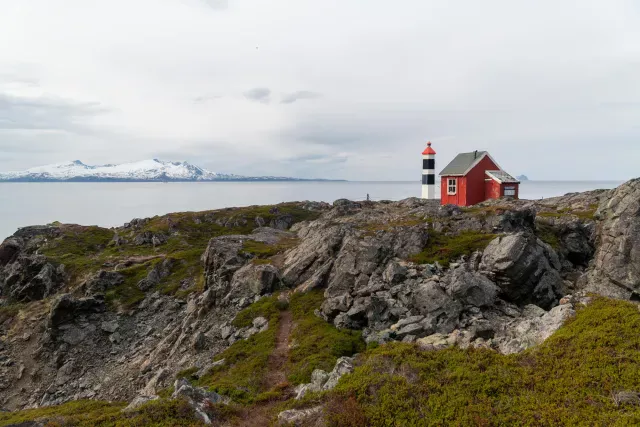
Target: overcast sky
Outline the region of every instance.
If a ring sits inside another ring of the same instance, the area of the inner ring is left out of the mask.
[[[174,161],[185,160],[214,171],[252,175],[276,175],[373,180],[420,180],[420,154],[429,139],[434,143],[439,170],[460,151],[488,150],[506,171],[536,179],[625,179],[640,175],[640,1],[567,1],[283,0],[1,0],[0,5],[0,170],[5,171],[76,159],[92,164],[129,162],[153,157]]]

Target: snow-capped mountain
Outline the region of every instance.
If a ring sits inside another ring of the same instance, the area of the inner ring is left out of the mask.
[[[231,174],[221,174],[209,171],[185,162],[168,162],[154,159],[116,165],[111,164],[96,166],[87,165],[78,160],[32,168],[25,171],[0,173],[0,181],[38,182],[43,181],[128,181],[255,181],[282,180],[297,180],[293,178],[275,177],[249,177]]]

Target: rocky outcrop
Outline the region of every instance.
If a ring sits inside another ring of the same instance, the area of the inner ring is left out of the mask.
[[[34,253],[33,247],[34,242],[15,236],[8,239],[0,245],[0,295],[12,301],[26,302],[42,299],[55,293],[63,284],[65,279],[64,266],[52,264],[45,256]],[[30,231],[35,233],[35,229]]]
[[[496,282],[501,289],[501,295],[507,300],[521,305],[533,303],[545,308],[550,308],[557,303],[563,292],[563,282],[559,272],[561,266],[557,255],[551,247],[535,237],[535,235],[522,232],[497,238],[490,243],[483,253],[480,269]]]
[[[294,409],[281,412],[278,416],[278,423],[282,426],[324,426],[323,417],[323,406],[316,406],[311,408],[301,409]]]
[[[193,409],[197,417],[206,424],[212,424],[212,416],[210,411],[211,405],[228,403],[229,399],[213,392],[209,392],[201,388],[190,385],[188,381],[184,379],[180,379],[175,382],[174,387],[175,391],[171,397],[175,399],[185,399]]]
[[[100,313],[104,311],[106,307],[103,299],[91,297],[87,298],[75,298],[69,294],[61,294],[52,304],[47,321],[47,327],[50,329],[55,329],[66,323],[74,321],[81,320],[83,316],[95,313]]]
[[[296,389],[296,399],[300,399],[310,392],[318,392],[331,390],[336,387],[341,377],[349,373],[352,373],[355,369],[353,357],[340,357],[337,361],[333,370],[328,373],[319,369],[314,370],[311,377],[311,383],[299,385]]]
[[[147,245],[151,245],[155,247],[164,244],[169,239],[166,235],[162,233],[156,233],[149,231],[145,231],[133,237],[133,243],[138,246]]]
[[[217,305],[231,303],[243,306],[260,296],[273,292],[281,286],[281,274],[279,269],[271,264],[258,264],[250,262],[256,257],[243,249],[246,241],[252,241],[267,245],[276,245],[284,239],[293,238],[293,234],[270,228],[262,227],[255,230],[251,235],[225,236],[215,238],[210,241],[206,250],[202,257],[205,270],[205,286],[212,291],[212,297]]]
[[[269,319],[257,316],[247,327],[235,327],[232,320],[243,307],[282,289],[322,289],[325,299],[316,314],[339,328],[361,329],[366,342],[405,341],[429,352],[453,345],[488,348],[504,353],[516,353],[544,341],[583,304],[590,303],[583,290],[633,299],[638,291],[638,179],[613,192],[598,192],[537,201],[498,200],[465,209],[413,198],[397,202],[368,202],[336,201],[333,206],[305,201],[304,206],[322,213],[317,219],[292,225],[299,216],[260,208],[248,216],[238,209],[133,221],[114,235],[106,232],[99,257],[91,258],[91,268],[70,282],[61,265],[65,258],[47,259],[52,240],[59,239],[61,226],[23,228],[0,246],[0,305],[10,314],[13,302],[45,299],[27,304],[30,311],[0,318],[0,397],[7,408],[56,404],[75,399],[134,400],[135,406],[157,398],[159,391],[171,387],[177,371],[193,368],[198,378],[223,361],[211,362],[228,345],[269,329]],[[498,236],[485,247],[461,252],[447,262],[424,261],[432,244],[466,232]],[[298,389],[299,394],[331,389],[352,363],[343,358],[332,372],[314,371],[311,382]],[[207,405],[220,399],[181,381],[181,396],[208,417]],[[190,232],[195,234],[202,267],[193,259],[171,258],[173,244],[184,245]],[[279,418],[294,424],[322,419],[322,408],[288,411]],[[187,275],[192,287],[181,287],[176,295],[165,294],[164,282],[178,274]],[[201,230],[210,223],[215,236],[203,247]],[[601,206],[593,219],[590,214],[594,202]]]
[[[167,277],[171,274],[171,271],[174,266],[176,261],[170,258],[166,258],[161,262],[157,263],[149,272],[147,276],[139,282],[138,281],[137,287],[142,291],[146,291],[154,287],[159,284],[161,280]]]
[[[205,276],[206,286],[214,291],[215,297],[221,299],[228,293],[230,284],[233,274],[243,266],[251,259],[250,255],[242,251],[244,241],[246,240],[246,236],[222,236],[211,240],[202,258],[205,270]]]
[[[118,286],[124,283],[124,276],[118,272],[101,270],[94,276],[85,282],[82,286],[85,290],[86,295],[89,296],[97,294],[103,294],[108,290]]]
[[[622,185],[612,192],[612,196],[601,203],[596,213],[599,223],[597,231],[597,248],[592,266],[583,283],[587,290],[611,297],[640,299],[640,179],[635,179]]]
[[[238,270],[233,276],[231,281],[230,288],[227,298],[234,300],[244,298],[248,298],[252,299],[256,296],[260,296],[271,293],[279,288],[280,282],[280,272],[275,266],[268,264],[252,264],[250,263]]]

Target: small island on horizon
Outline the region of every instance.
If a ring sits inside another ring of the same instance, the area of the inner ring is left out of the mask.
[[[212,172],[186,162],[169,162],[156,159],[135,162],[116,165],[112,164],[100,165],[88,165],[79,160],[36,167],[21,171],[0,173],[0,182],[214,182],[237,181],[345,181],[316,178],[300,178],[276,176],[249,176]]]

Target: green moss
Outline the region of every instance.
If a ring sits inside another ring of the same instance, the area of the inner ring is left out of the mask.
[[[230,397],[235,401],[246,403],[252,402],[257,395],[264,391],[264,377],[266,373],[269,356],[275,348],[278,319],[270,321],[268,330],[252,336],[248,339],[238,341],[217,356],[217,360],[226,359],[224,364],[211,370],[198,380],[196,384],[209,387],[209,389]]]
[[[64,264],[67,272],[73,278],[80,278],[85,274],[98,268],[102,264],[102,260],[98,259],[95,254],[106,248],[110,241],[113,239],[114,231],[96,226],[85,227],[81,226],[61,226],[62,234],[59,238],[52,239],[43,246],[41,253],[57,263]]]
[[[306,293],[294,293],[291,298],[290,306],[294,320],[294,329],[291,336],[293,345],[290,351],[289,370],[288,379],[292,384],[310,383],[311,375],[314,369],[332,370],[338,358],[344,356],[350,356],[365,349],[365,344],[360,331],[340,330],[315,315],[314,311],[319,308],[324,298],[322,291],[313,291]]]
[[[192,367],[180,371],[176,374],[175,378],[178,379],[184,378],[189,380],[193,380],[196,379],[195,376],[199,369],[196,367]]]
[[[229,208],[212,211],[175,213],[151,219],[149,223],[143,227],[143,231],[169,233],[170,227],[173,232],[177,232],[190,246],[205,246],[212,237],[231,234],[250,234],[256,227],[255,219],[260,216],[267,224],[272,220],[281,215],[291,215],[293,223],[316,219],[321,213],[303,209],[298,203],[283,203],[276,205],[254,206],[235,208]]]
[[[73,420],[78,426],[96,425],[100,424],[89,424],[91,422],[111,417],[117,416],[124,407],[125,403],[111,403],[98,401],[80,400],[56,406],[25,410],[16,412],[0,412],[0,426],[6,426],[19,423],[41,419],[49,419],[61,417],[66,420]]]
[[[265,297],[252,304],[238,313],[232,322],[233,326],[239,328],[251,326],[253,320],[257,317],[264,317],[269,319],[277,317],[279,311],[287,308],[281,305],[277,296]]]
[[[27,305],[23,303],[13,303],[6,305],[0,306],[0,324],[1,324],[10,319],[12,319],[18,315],[21,309],[22,309]]]
[[[37,420],[42,422],[48,427],[74,426],[79,427],[141,427],[145,426],[166,427],[188,427],[205,426],[195,416],[192,408],[186,401],[162,399],[150,402],[131,412],[121,412],[127,403],[114,403],[84,400],[68,402],[62,405],[27,410],[16,412],[0,413],[0,426],[7,426]],[[209,410],[214,413],[227,416],[231,414],[231,410],[213,405]]]
[[[105,248],[113,238],[115,231],[95,226],[86,227],[80,226],[64,226],[62,235],[59,237],[50,241],[42,252],[47,256],[54,257],[60,257],[72,255],[75,256],[84,256],[88,253],[93,253]]]
[[[640,421],[640,406],[618,406],[612,397],[617,392],[624,390],[640,391],[640,334],[640,312],[634,303],[597,298],[588,307],[580,309],[577,315],[540,346],[516,355],[505,356],[489,350],[455,348],[439,351],[423,352],[414,345],[399,343],[384,345],[365,354],[354,374],[343,377],[334,394],[346,403],[351,395],[357,403],[357,407],[334,411],[352,415],[360,411],[366,416],[366,425],[619,425],[638,425]],[[340,417],[329,425],[346,425]]]
[[[553,211],[541,211],[537,213],[537,216],[545,218],[561,218],[569,216],[575,216],[584,221],[590,221],[594,220],[596,210],[597,212],[598,205],[593,204],[584,209],[572,209],[566,208],[560,209]]]
[[[168,399],[172,396],[175,391],[175,388],[172,384],[171,386],[163,388],[157,393],[160,398],[164,399]]]
[[[262,217],[267,223],[281,215],[290,215],[293,223],[317,218],[321,213],[303,209],[299,203],[284,203],[279,205],[230,208],[213,211],[176,213],[153,218],[139,230],[124,230],[122,237],[130,242],[118,246],[110,245],[116,231],[97,227],[87,227],[72,225],[59,225],[62,235],[47,242],[42,249],[42,253],[56,263],[64,264],[71,277],[70,284],[72,288],[104,267],[105,263],[114,265],[123,260],[136,256],[155,256],[172,258],[177,261],[169,277],[163,279],[155,290],[183,298],[194,292],[200,292],[204,287],[203,267],[200,260],[211,238],[223,235],[236,234],[250,234],[256,227],[256,217]],[[131,307],[144,298],[144,294],[135,287],[134,279],[139,279],[143,277],[130,277],[127,270],[127,283],[110,292],[109,298],[113,306]],[[246,248],[256,254],[258,262],[268,263],[270,257],[287,249],[297,242],[292,239],[285,239],[280,243],[267,247],[256,245]],[[156,247],[148,245],[134,245],[131,241],[133,236],[147,231],[169,235],[167,242]]]
[[[461,208],[462,212],[485,218],[489,216],[496,215],[502,215],[506,211],[510,210],[510,208],[506,206],[494,205],[489,206],[475,206],[463,207]]]
[[[196,249],[189,250],[172,253],[170,257],[174,262],[170,275],[162,280],[159,285],[160,290],[164,294],[174,295],[183,298],[193,292],[201,291],[204,287],[204,269],[200,259],[204,250]],[[193,278],[192,285],[186,289],[182,289],[183,282]]]
[[[138,288],[138,283],[148,275],[149,271],[160,260],[154,260],[144,264],[139,264],[119,271],[125,278],[124,283],[107,291],[105,296],[108,304],[113,307],[120,306],[124,308],[132,307],[144,299],[145,293]]]
[[[491,241],[497,237],[497,235],[470,230],[466,230],[454,235],[439,233],[431,230],[427,247],[421,252],[411,257],[410,261],[421,264],[439,262],[443,267],[448,267],[450,263],[464,255],[468,255],[476,251],[483,251]]]
[[[372,236],[379,232],[383,232],[390,231],[397,228],[408,227],[413,227],[426,224],[428,222],[424,219],[414,216],[409,217],[403,217],[388,221],[384,222],[370,222],[360,227],[360,229],[365,231],[364,236]]]
[[[540,223],[536,223],[536,235],[544,242],[548,244],[555,250],[559,250],[561,247],[561,240],[557,233],[551,225]]]
[[[265,384],[269,357],[275,348],[277,333],[280,317],[280,312],[277,295],[262,299],[240,312],[233,323],[237,327],[249,326],[255,317],[262,316],[269,319],[269,326],[267,330],[254,335],[247,339],[238,341],[216,356],[215,360],[225,359],[225,363],[210,370],[195,383],[204,386],[223,395],[230,396],[235,402],[248,403],[254,402],[258,395],[266,391]]]
[[[271,262],[270,258],[296,246],[298,243],[298,239],[294,238],[284,238],[274,244],[269,244],[251,240],[246,240],[243,244],[243,251],[257,257],[252,261],[257,264]]]

